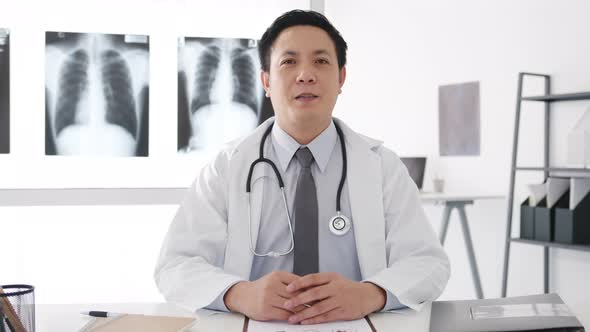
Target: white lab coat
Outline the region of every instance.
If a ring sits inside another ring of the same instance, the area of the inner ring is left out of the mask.
[[[442,293],[450,274],[449,261],[423,211],[417,189],[399,158],[379,142],[356,133],[339,120],[335,119],[343,130],[348,158],[348,186],[357,250],[362,277],[380,285],[396,295],[401,303],[418,311],[424,302],[432,301]],[[166,299],[195,310],[207,306],[230,285],[240,280],[248,280],[251,272],[253,256],[249,248],[247,177],[250,165],[259,156],[259,145],[263,133],[273,119],[269,119],[255,130],[253,134],[223,150],[212,163],[204,167],[185,197],[167,233],[155,271],[156,284]],[[252,235],[255,246],[258,233],[259,217],[262,206],[261,191],[254,191],[252,199]],[[266,167],[256,167],[252,182],[264,174]]]

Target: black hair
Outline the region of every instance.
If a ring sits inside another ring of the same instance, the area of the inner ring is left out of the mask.
[[[328,20],[325,16],[320,13],[314,11],[292,10],[278,17],[264,33],[259,42],[258,48],[259,56],[262,68],[265,72],[269,72],[270,64],[270,50],[273,44],[282,31],[290,27],[303,25],[312,26],[320,28],[326,32],[334,43],[337,55],[339,70],[345,66],[346,62],[347,43],[343,38],[340,33]]]

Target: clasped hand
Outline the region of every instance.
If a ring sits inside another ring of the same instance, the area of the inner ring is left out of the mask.
[[[252,319],[264,321],[273,320],[285,320],[293,324],[315,324],[339,320],[352,320],[361,318],[368,314],[382,309],[386,300],[386,295],[384,290],[374,284],[366,282],[358,282],[347,279],[336,273],[320,273],[312,274],[301,277],[285,271],[275,271],[255,281],[239,282],[229,289],[225,296],[224,300],[229,310],[243,313]]]

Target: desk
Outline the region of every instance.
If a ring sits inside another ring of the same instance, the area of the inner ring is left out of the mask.
[[[76,332],[92,318],[80,314],[81,311],[98,310],[136,314],[159,315],[190,317],[196,317],[197,321],[190,332],[204,332],[213,331],[242,332],[244,316],[239,314],[229,313],[212,314],[208,311],[199,311],[196,315],[192,313],[174,305],[165,303],[137,303],[133,304],[36,304],[36,332]],[[374,314],[370,317],[377,331],[407,331],[420,332],[429,330],[431,305],[426,305],[421,312],[415,312],[410,309],[403,310],[398,313],[384,313]]]
[[[444,245],[450,219],[451,212],[455,209],[458,211],[464,239],[469,261],[476,294],[478,299],[484,299],[482,288],[470,232],[465,210],[465,206],[469,204],[473,204],[475,200],[488,199],[503,199],[505,196],[497,195],[463,195],[440,193],[421,193],[421,197],[422,201],[427,203],[442,204],[445,206],[442,219],[441,230],[439,234],[441,244]]]

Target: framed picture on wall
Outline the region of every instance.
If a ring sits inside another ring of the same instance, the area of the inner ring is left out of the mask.
[[[194,153],[218,150],[225,143],[248,134],[274,113],[269,99],[264,97],[264,92],[260,78],[261,65],[258,56],[257,41],[250,39],[225,38],[181,37],[178,43],[178,124],[177,149],[179,153]]]
[[[139,35],[57,32],[46,32],[45,65],[45,118],[46,127],[45,140],[45,151],[47,155],[92,156],[147,156],[149,148],[148,142],[149,130],[149,36]]]
[[[480,86],[479,82],[469,82],[465,83],[453,84],[439,86],[439,150],[441,156],[479,156],[481,135],[480,130]]]
[[[5,154],[10,152],[10,41],[9,30],[0,28],[0,154]]]

